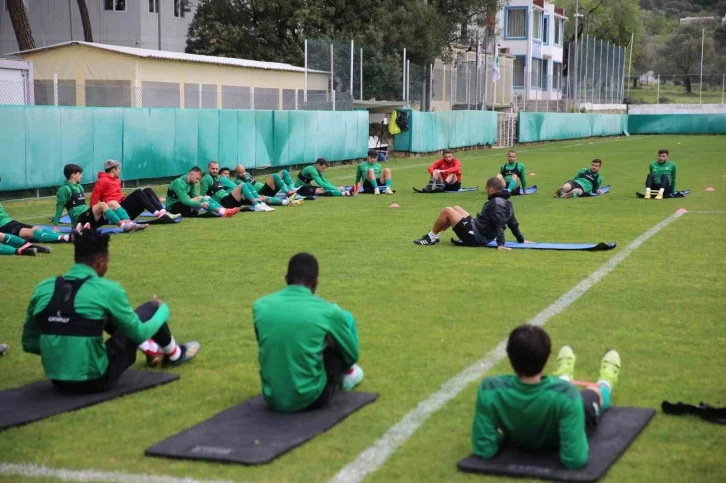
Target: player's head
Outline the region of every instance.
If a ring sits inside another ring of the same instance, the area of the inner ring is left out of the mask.
[[[75,164],[68,164],[64,166],[63,172],[66,179],[75,183],[80,183],[82,176],[83,168]]]
[[[504,188],[504,183],[500,178],[496,177],[492,177],[487,180],[486,184],[487,194],[490,195],[502,191]]]
[[[109,174],[115,177],[120,177],[121,167],[121,163],[118,161],[113,159],[109,159],[104,162],[104,169],[105,173]]]
[[[208,173],[213,176],[217,176],[219,172],[219,165],[217,161],[211,160],[208,164]]]
[[[329,164],[327,160],[326,159],[321,157],[317,159],[315,165],[316,169],[320,172],[322,172],[327,168]]]
[[[219,175],[223,177],[229,178],[230,176],[230,169],[227,167],[223,167],[219,169]]]
[[[240,178],[244,178],[246,171],[245,167],[243,165],[237,164],[234,169],[236,176]]]
[[[312,254],[303,252],[295,255],[290,259],[286,276],[286,281],[288,285],[301,285],[309,288],[314,294],[317,289],[319,269],[317,260]]]
[[[109,256],[108,247],[110,236],[94,229],[84,229],[79,232],[73,232],[72,237],[74,248],[74,262],[90,266],[100,277],[104,276],[108,268]]]
[[[591,163],[590,170],[594,173],[598,172],[602,164],[601,160],[597,158],[596,158],[591,161]]]
[[[200,168],[196,166],[195,166],[189,170],[187,177],[187,182],[193,184],[198,183],[200,180],[202,176],[202,172]]]
[[[453,159],[453,154],[451,150],[447,149],[446,148],[443,152],[443,159],[447,161],[447,162],[451,162]]]
[[[367,154],[367,159],[369,163],[373,163],[377,161],[378,156],[378,152],[374,150],[369,150]]]
[[[541,373],[547,361],[551,351],[551,342],[549,337],[542,327],[526,324],[517,327],[510,333],[507,345],[507,353],[511,364],[516,374],[521,377],[530,377],[538,375]]]
[[[510,150],[507,154],[507,158],[509,163],[512,163],[516,161],[516,152],[512,150]]]
[[[663,163],[664,163],[668,160],[669,156],[669,151],[666,149],[660,149],[658,152],[658,162]]]

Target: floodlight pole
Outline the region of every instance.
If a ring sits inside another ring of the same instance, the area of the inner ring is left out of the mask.
[[[308,99],[307,97],[308,91],[308,41],[306,38],[304,41],[304,93],[303,100],[306,107]]]
[[[704,49],[705,33],[705,29],[702,29],[702,45],[700,61],[700,76],[699,99],[699,105],[703,104],[702,103],[702,92],[703,70],[703,59]]]
[[[629,80],[627,90],[627,95],[629,98],[630,87],[630,83],[632,68],[632,57],[633,51],[634,37],[634,33],[631,34],[630,55],[629,63],[628,78]]]

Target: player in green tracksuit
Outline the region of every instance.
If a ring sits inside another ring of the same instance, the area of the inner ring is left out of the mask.
[[[356,363],[359,356],[359,340],[353,315],[336,305],[314,295],[318,284],[318,262],[310,253],[298,253],[290,259],[286,276],[287,287],[277,292],[258,299],[253,306],[253,318],[259,352],[258,356],[263,397],[269,406],[275,411],[290,412],[326,406],[331,400],[338,386],[349,391],[363,379],[363,372]]]
[[[126,212],[117,201],[100,202],[90,208],[86,203],[84,191],[81,183],[83,170],[80,166],[73,164],[64,165],[64,174],[67,180],[58,190],[56,198],[56,209],[53,221],[53,231],[56,232],[64,210],[66,209],[74,227],[78,224],[96,227],[102,226],[107,221],[120,227],[125,231],[134,231],[146,229],[147,225],[133,223]]]
[[[307,167],[300,171],[295,182],[295,186],[299,195],[304,197],[316,195],[331,196],[349,196],[352,194],[341,187],[337,187],[326,180],[323,173],[328,166],[328,162],[323,158],[318,158],[315,164]],[[314,182],[319,186],[317,187],[311,184]]]
[[[169,316],[169,307],[156,298],[134,311],[123,288],[117,283],[103,278],[108,268],[109,255],[108,246],[109,236],[90,229],[82,229],[73,235],[75,265],[62,276],[49,278],[41,282],[32,294],[23,328],[22,343],[25,352],[39,355],[47,378],[60,390],[74,392],[94,392],[107,390],[135,360],[137,347],[149,339],[162,351],[164,359],[159,362],[169,365],[177,365],[193,358],[199,350],[199,343],[193,342],[179,346],[174,340],[166,323]],[[104,330],[111,335],[110,339],[104,344]]]
[[[294,199],[295,190],[294,183],[288,171],[283,169],[278,173],[273,173],[264,183],[256,180],[251,174],[247,172],[244,166],[240,165],[236,165],[234,169],[237,178],[233,181],[237,184],[248,183],[261,195],[265,198],[274,197],[279,191],[283,191],[289,199]]]
[[[594,159],[591,163],[590,169],[584,168],[580,169],[572,180],[567,181],[564,185],[556,190],[554,198],[568,198],[577,197],[594,193],[601,194],[602,178],[599,172],[602,162],[600,159]]]
[[[239,207],[243,205],[251,205],[256,212],[275,211],[265,203],[249,184],[244,184],[236,185],[229,178],[218,175],[220,170],[219,165],[216,161],[210,161],[208,165],[208,172],[201,178],[200,185],[200,192],[204,195],[208,196],[217,202],[226,209],[239,211]]]
[[[229,217],[235,215],[239,210],[239,208],[225,208],[210,195],[199,195],[199,183],[202,177],[202,172],[200,168],[195,166],[185,175],[181,176],[170,183],[167,190],[166,205],[166,210],[171,213],[176,214],[180,214],[185,217],[189,217],[198,216],[200,209],[216,212],[225,217]]]
[[[19,254],[32,256],[36,253],[50,253],[50,248],[42,246],[29,244],[27,241],[47,243],[63,243],[69,241],[69,235],[56,233],[52,231],[36,227],[19,222],[13,219],[4,209],[0,202],[0,255],[10,255]]]
[[[494,376],[485,378],[478,387],[472,436],[474,454],[483,459],[493,458],[505,441],[524,451],[534,451],[559,448],[561,463],[568,469],[579,469],[587,465],[589,448],[585,428],[592,429],[596,427],[602,414],[609,408],[612,390],[618,378],[621,364],[619,354],[613,350],[608,350],[602,359],[597,384],[580,392],[572,383],[576,357],[570,346],[565,346],[559,351],[556,371],[552,376],[541,375],[550,354],[551,344],[548,334],[541,327],[525,324],[514,329],[510,334],[507,346],[507,354],[516,375]]]
[[[499,174],[497,176],[504,184],[505,188],[513,194],[520,194],[524,195],[527,187],[526,178],[526,172],[524,164],[516,160],[516,151],[510,150],[507,155],[507,163],[501,165]]]
[[[367,160],[359,164],[356,170],[356,175],[354,192],[372,193],[377,195],[380,194],[380,186],[384,187],[385,194],[393,194],[392,188],[392,181],[391,170],[388,168],[382,168],[381,162],[378,162],[378,152],[374,150],[368,150]],[[362,187],[358,184],[363,181]]]
[[[646,180],[646,192],[644,198],[649,200],[653,191],[657,191],[655,199],[663,199],[665,194],[665,198],[672,197],[676,190],[676,164],[668,160],[669,156],[669,151],[665,149],[658,150],[658,159],[650,164],[649,169],[649,173]]]

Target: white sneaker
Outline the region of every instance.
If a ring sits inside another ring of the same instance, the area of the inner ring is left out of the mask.
[[[379,188],[375,188],[374,190],[374,194],[377,195],[381,194],[380,193],[380,189]]]
[[[264,212],[268,211],[265,207],[267,206],[263,203],[259,203],[254,206],[253,211],[258,212]]]
[[[341,385],[342,389],[346,391],[350,391],[361,382],[364,376],[364,372],[360,366],[355,363],[350,370],[350,372],[344,375]]]
[[[136,225],[132,222],[128,222],[121,225],[123,232],[128,232],[135,231],[135,227]]]
[[[385,193],[389,195],[390,195],[394,194],[390,187],[386,187],[385,189]]]
[[[286,198],[281,201],[282,206],[287,206],[290,202],[288,201],[290,200]]]
[[[265,203],[262,203],[263,207],[264,207],[264,211],[270,212],[275,211],[275,208],[274,208],[270,206]]]

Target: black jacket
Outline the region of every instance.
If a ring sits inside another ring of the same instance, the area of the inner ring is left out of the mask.
[[[515,216],[513,206],[510,200],[510,193],[507,191],[500,191],[489,196],[481,211],[473,219],[474,234],[480,243],[485,244],[496,238],[497,246],[505,245],[505,240],[504,233],[505,227],[509,227],[519,243],[524,243],[524,238],[519,229],[519,224]]]

